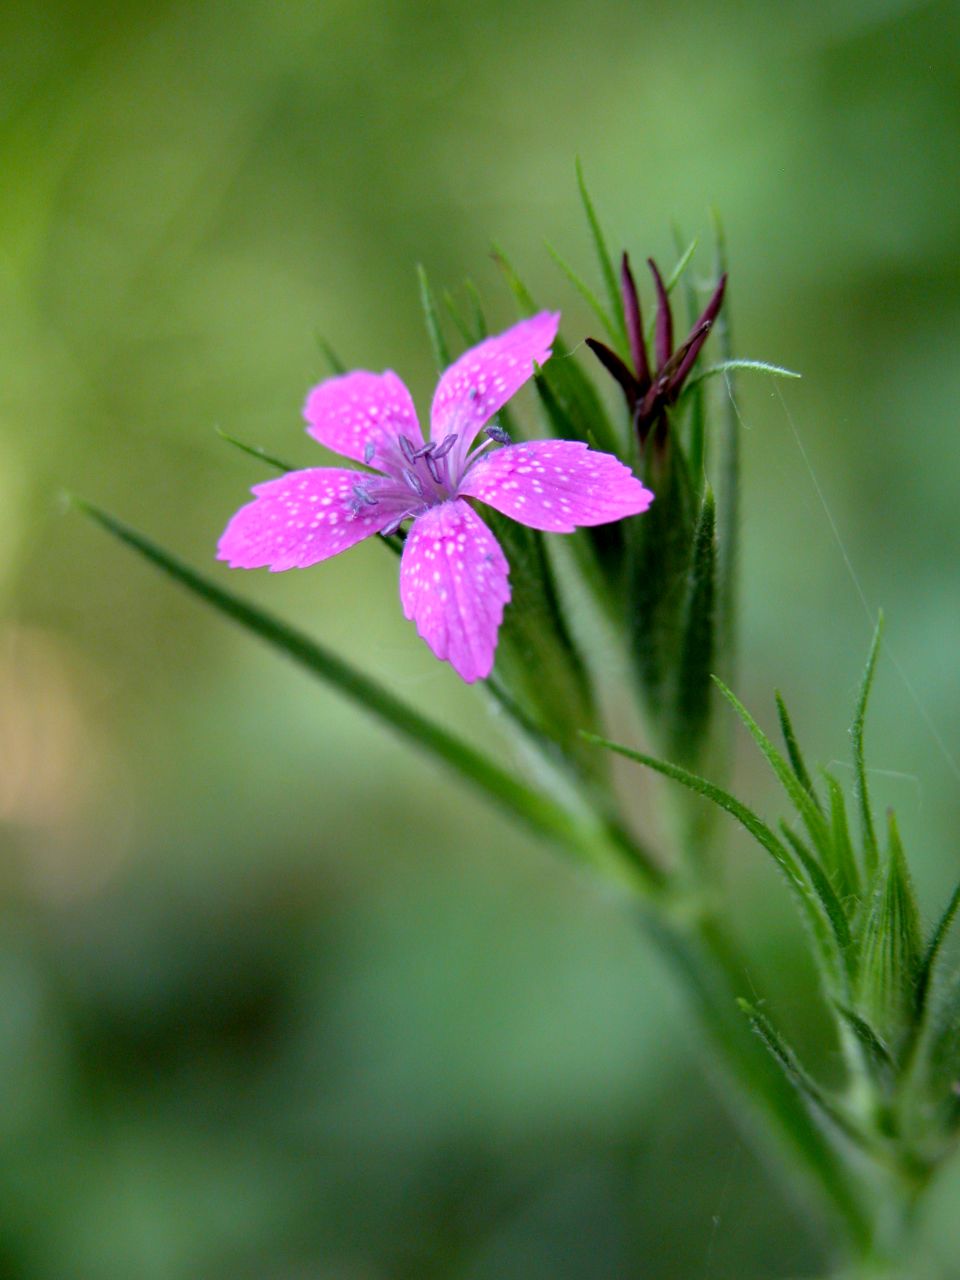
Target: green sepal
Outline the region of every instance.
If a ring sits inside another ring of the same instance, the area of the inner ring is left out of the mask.
[[[705,473],[706,461],[705,422],[705,409],[703,388],[699,386],[686,398],[688,430],[687,441],[687,452],[690,474],[695,486]],[[680,256],[666,284],[668,295],[682,277],[684,288],[688,330],[693,330],[700,312],[695,286],[686,270],[699,241],[695,237],[687,246],[685,250],[681,250],[683,240],[676,226],[674,232],[675,244]]]
[[[676,440],[669,436],[663,444],[648,440],[642,467],[644,481],[656,498],[642,518],[625,522],[622,527],[626,543],[624,604],[633,671],[646,708],[655,727],[669,709],[673,695],[681,640],[697,510],[696,499],[684,456]]]
[[[442,373],[451,363],[451,356],[442,329],[432,289],[425,269],[421,263],[417,267],[420,300],[424,315],[424,320],[438,372]]]
[[[925,1028],[924,1075],[924,1090],[934,1126],[947,1135],[955,1137],[960,1125],[960,974],[956,974],[939,997],[930,1001]]]
[[[709,486],[705,490],[693,536],[693,551],[688,575],[687,592],[680,629],[679,655],[675,680],[671,735],[675,753],[683,760],[696,760],[701,754],[709,732],[713,695],[712,673],[715,668],[716,584],[716,514],[713,494]]]
[[[499,634],[495,670],[496,677],[527,718],[560,747],[569,761],[587,776],[602,776],[606,771],[597,767],[597,753],[586,748],[579,730],[596,724],[596,707],[587,668],[566,623],[555,578],[542,533],[487,509],[484,515],[504,551],[510,565],[511,601],[506,608]]]
[[[887,854],[861,932],[856,1009],[879,1030],[889,1044],[895,1045],[914,1022],[917,982],[923,955],[919,910],[892,810],[889,814],[889,833]]]
[[[468,781],[498,807],[585,864],[590,865],[623,886],[642,893],[661,886],[663,875],[638,844],[627,840],[596,814],[575,812],[526,784],[491,758],[401,700],[383,686],[300,631],[252,603],[232,593],[111,514],[77,497],[69,498],[72,505],[208,605],[263,640],[319,680],[326,683]]]
[[[842,1002],[834,1000],[832,1005],[843,1023],[853,1035],[874,1075],[885,1083],[889,1083],[894,1078],[896,1067],[889,1047],[867,1019]]]

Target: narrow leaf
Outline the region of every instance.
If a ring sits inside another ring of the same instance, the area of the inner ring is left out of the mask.
[[[443,335],[432,290],[424,267],[419,263],[417,269],[421,304],[424,314],[424,319],[438,371],[443,372],[451,362],[450,352]]]
[[[864,858],[868,877],[872,877],[876,872],[878,864],[878,847],[870,804],[863,743],[865,716],[883,632],[883,617],[882,612],[878,617],[867,662],[861,682],[851,731],[855,776],[855,792],[860,813]]]
[[[791,851],[784,845],[762,819],[728,792],[686,769],[593,734],[584,734],[587,740],[632,760],[679,783],[713,803],[736,819],[770,855],[782,871],[798,899],[823,956],[836,980],[842,981],[843,963],[831,924],[823,906]]]
[[[740,701],[718,678],[713,677],[720,691],[734,709],[775,773],[804,822],[822,860],[829,861],[830,846],[829,835],[823,815],[806,790],[797,779],[787,762]]]
[[[329,365],[331,370],[334,375],[341,375],[346,372],[346,366],[323,335],[317,333],[316,340],[318,345]]]
[[[838,946],[850,968],[851,937],[848,919],[831,883],[813,854],[799,836],[782,820],[780,826],[781,832],[794,850],[805,869],[812,885],[824,908],[831,922]]]
[[[775,691],[775,698],[781,729],[791,766],[797,779],[807,792],[813,802],[822,814],[822,808],[813,783],[805,764],[786,705],[779,691]]]
[[[921,1018],[924,1012],[931,979],[940,950],[960,905],[960,883],[958,883],[931,937],[919,967],[917,976],[916,993],[917,1020]]]
[[[267,642],[310,673],[330,685],[421,748],[436,757],[475,786],[502,809],[584,861],[605,870],[638,889],[650,888],[659,873],[646,866],[640,854],[628,865],[620,848],[612,848],[605,832],[588,819],[577,816],[526,785],[489,758],[394,696],[391,692],[301,632],[253,604],[233,594],[112,515],[80,499],[70,499],[75,507],[212,607]]]
[[[830,820],[831,846],[834,860],[833,869],[837,878],[838,889],[843,894],[855,899],[861,894],[862,888],[860,873],[849,832],[843,788],[832,774],[825,772],[830,801]]]
[[[598,259],[607,291],[611,312],[617,323],[617,341],[624,341],[626,336],[623,306],[612,261],[608,252],[602,230],[586,185],[581,164],[578,158],[575,165],[579,192],[591,231]]]
[[[789,1079],[807,1101],[847,1136],[858,1144],[870,1150],[871,1146],[869,1138],[844,1111],[840,1105],[825,1092],[800,1063],[798,1056],[782,1035],[761,1011],[744,999],[739,998],[736,1003],[749,1020],[752,1027]]]
[[[744,370],[759,372],[776,377],[798,379],[802,377],[800,373],[772,363],[758,360],[729,358],[705,368],[699,373],[689,378],[685,383],[684,394],[688,394],[693,388],[713,378],[733,371]]]
[[[735,677],[736,644],[740,542],[740,439],[741,423],[734,396],[734,370],[724,376],[728,393],[723,402],[723,412],[720,429],[717,433],[717,492],[719,564],[719,626],[725,670],[732,681]],[[713,327],[718,348],[726,361],[734,359],[729,292]],[[722,225],[715,211],[713,215],[717,280],[727,273],[726,243]]]
[[[687,246],[666,279],[665,286],[667,293],[671,293],[684,274],[698,245],[698,238],[695,237]]]
[[[278,458],[260,447],[248,444],[217,427],[215,431],[220,438],[242,452],[259,460],[283,472],[289,472],[297,469],[294,465]]]
[[[589,287],[548,241],[546,247],[550,255],[569,281],[580,294],[598,318],[614,342],[621,342],[621,337],[614,322],[597,297]]]
[[[840,1002],[834,1001],[834,1007],[865,1052],[867,1058],[875,1069],[888,1076],[895,1071],[893,1059],[887,1046],[868,1021],[852,1009]]]

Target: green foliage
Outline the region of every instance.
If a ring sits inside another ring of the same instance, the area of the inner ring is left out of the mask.
[[[623,304],[621,297],[616,275],[601,226],[588,191],[579,159],[576,164],[577,181],[583,207],[591,230],[595,249],[608,295],[610,310],[615,320],[615,330],[621,344],[625,346],[626,334]]]

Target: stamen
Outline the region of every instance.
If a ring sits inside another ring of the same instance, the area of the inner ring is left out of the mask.
[[[494,422],[490,422],[484,429],[485,433],[489,438],[497,443],[504,444],[508,444],[512,443],[511,437],[501,426]]]
[[[379,500],[374,497],[359,484],[355,484],[352,491],[357,502],[362,505],[371,506],[376,506]]]
[[[369,441],[364,448],[364,462],[368,465],[371,463],[376,451],[376,446],[373,441]]]
[[[387,525],[380,530],[381,535],[388,536],[397,532],[404,520],[414,515],[414,510],[407,510],[398,515]]]
[[[415,459],[416,455],[413,444],[406,436],[401,434],[399,437],[399,442],[401,450],[408,461],[412,463]]]
[[[423,497],[423,488],[422,483],[413,471],[405,468],[400,472],[409,489],[419,497]]]
[[[445,457],[452,449],[458,438],[458,433],[452,433],[447,435],[441,443],[434,448],[432,456],[435,460],[439,460]]]
[[[434,482],[438,485],[442,483],[440,469],[436,459],[436,455],[428,453],[424,458],[429,472]]]
[[[413,460],[428,456],[435,450],[435,445],[432,441],[425,444],[414,452],[411,460]]]

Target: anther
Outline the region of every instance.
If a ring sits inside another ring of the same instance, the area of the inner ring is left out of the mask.
[[[355,499],[360,505],[373,506],[377,505],[378,500],[374,497],[359,484],[354,484],[352,491]]]
[[[484,430],[486,435],[495,442],[502,444],[508,444],[512,443],[510,435],[500,426],[496,422],[488,423]]]
[[[404,480],[410,490],[419,497],[423,497],[423,488],[422,483],[413,471],[404,468],[401,473]]]
[[[433,452],[435,448],[435,444],[432,441],[425,444],[413,453],[413,459],[418,459],[427,456]]]
[[[441,478],[440,469],[437,463],[435,454],[427,453],[424,458],[429,473],[436,484],[441,484]]]
[[[406,458],[408,462],[413,462],[416,456],[414,445],[406,436],[401,434],[399,437],[399,442],[401,450]]]
[[[434,448],[432,456],[435,460],[439,460],[445,457],[453,447],[458,438],[458,433],[452,433],[447,435],[441,443]]]
[[[365,464],[369,465],[372,462],[376,449],[375,443],[371,441],[366,444],[363,457]]]

